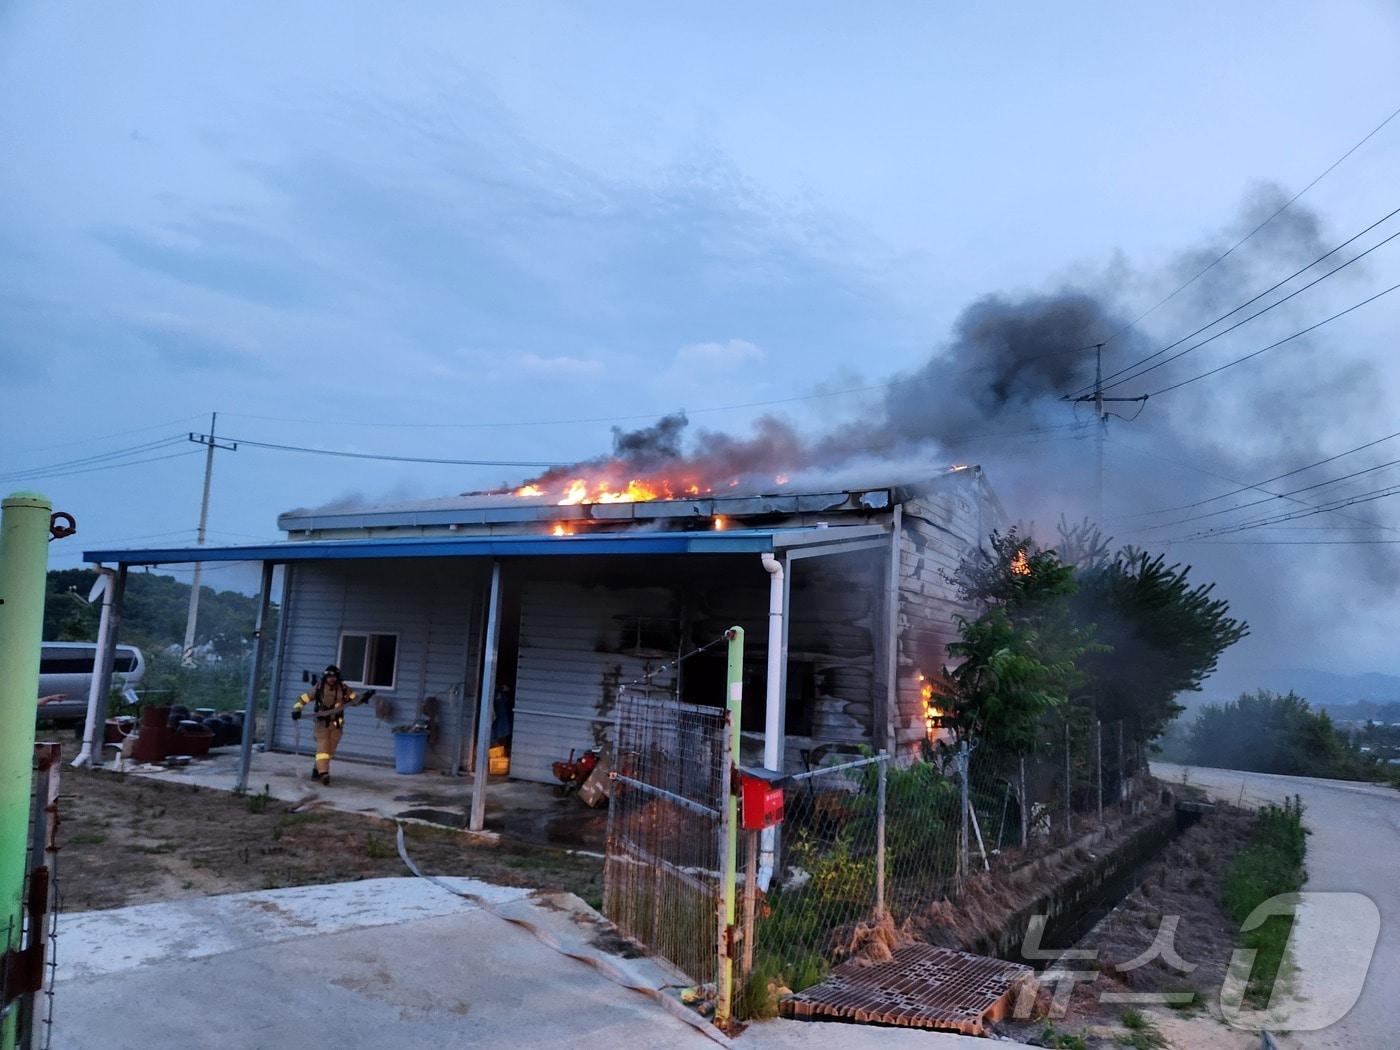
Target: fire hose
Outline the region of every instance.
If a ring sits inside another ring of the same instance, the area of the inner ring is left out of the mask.
[[[524,929],[542,943],[559,954],[590,966],[607,979],[623,988],[643,995],[658,1003],[678,1019],[722,1046],[733,1047],[732,1041],[715,1026],[697,1015],[660,989],[638,981],[619,967],[595,955],[570,950],[538,925],[528,920],[503,913],[483,897],[455,888],[438,877],[424,874],[407,854],[403,824],[401,821],[397,828],[397,850],[400,857],[413,875],[426,880],[444,890],[472,903],[501,920]]]

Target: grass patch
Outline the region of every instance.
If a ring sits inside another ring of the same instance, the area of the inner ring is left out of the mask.
[[[255,814],[262,814],[267,810],[272,800],[269,785],[265,784],[261,792],[247,796],[246,801],[248,812]]]
[[[1236,857],[1227,873],[1223,890],[1224,908],[1236,922],[1242,923],[1261,904],[1278,895],[1295,892],[1301,888],[1305,878],[1306,832],[1302,824],[1302,806],[1300,797],[1279,806],[1267,806],[1258,813],[1248,846]],[[1256,1004],[1267,1002],[1283,964],[1293,917],[1283,915],[1269,918],[1259,927],[1242,935],[1242,947],[1256,952],[1246,991],[1247,1000]]]
[[[1137,1050],[1161,1050],[1168,1045],[1160,1030],[1140,1011],[1128,1008],[1120,1017],[1120,1022],[1128,1032],[1118,1037],[1117,1041],[1120,1045]]]
[[[1088,1045],[1084,1035],[1057,1031],[1053,1026],[1047,1023],[1041,1035],[1040,1044],[1045,1047],[1056,1048],[1056,1050],[1088,1050]]]
[[[371,831],[366,835],[365,850],[366,856],[372,859],[386,859],[394,855],[395,849],[386,842],[384,838],[375,832]]]
[[[271,831],[271,836],[274,841],[279,841],[285,832],[300,825],[323,821],[325,818],[323,814],[312,812],[304,813],[290,813],[284,814],[278,818]]]
[[[99,833],[84,833],[70,837],[67,841],[67,845],[97,845],[106,842],[106,835]]]

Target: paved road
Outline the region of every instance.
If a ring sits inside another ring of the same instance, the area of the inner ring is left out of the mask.
[[[1290,1041],[1303,1048],[1329,1050],[1393,1050],[1400,1045],[1400,792],[1390,788],[1352,782],[1271,775],[1153,763],[1153,772],[1167,781],[1180,781],[1184,772],[1189,783],[1198,785],[1226,801],[1278,802],[1297,794],[1303,799],[1305,823],[1309,830],[1307,891],[1345,891],[1365,894],[1380,911],[1381,929],[1372,963],[1357,1003],[1342,1020],[1321,1031],[1295,1034]],[[1319,936],[1309,936],[1301,915],[1297,943],[1304,995],[1321,993],[1336,977],[1337,969],[1324,943],[1330,930],[1313,931]]]
[[[53,1046],[71,1050],[151,1050],[164,1047],[275,1050],[290,1048],[491,1047],[531,1050],[591,1047],[601,1050],[714,1050],[721,1045],[676,1019],[655,1001],[612,983],[595,969],[558,953],[526,930],[421,880],[402,878],[239,894],[70,915],[62,918]],[[562,895],[536,900],[525,890],[451,878],[453,886],[489,900],[494,910],[528,922],[569,951],[602,957],[610,967],[656,988],[672,979],[643,959],[622,959],[602,951],[589,910]],[[754,1025],[732,1045],[738,1050],[972,1050],[989,1044],[961,1036],[843,1025],[776,1021]]]

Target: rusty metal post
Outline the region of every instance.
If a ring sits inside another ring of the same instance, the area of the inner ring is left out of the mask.
[[[758,888],[757,874],[758,870],[759,832],[749,831],[745,834],[747,854],[746,858],[743,903],[742,957],[739,983],[741,987],[748,981],[753,971],[755,947],[756,903]]]
[[[1072,836],[1072,759],[1071,732],[1068,719],[1065,723],[1065,828],[1067,836]]]
[[[1025,763],[1025,758],[1023,754],[1019,759],[1019,797],[1020,811],[1021,845],[1026,846],[1029,840],[1029,801],[1027,795]]]
[[[734,989],[734,949],[737,896],[738,808],[735,792],[740,751],[743,687],[744,629],[735,625],[726,632],[728,644],[725,708],[724,751],[720,837],[721,882],[718,906],[718,982],[715,1017],[716,1025],[726,1029],[732,1020]]]
[[[1117,726],[1117,768],[1119,805],[1127,800],[1127,785],[1124,764],[1123,737],[1123,723],[1121,719]]]
[[[960,881],[968,876],[970,869],[970,851],[969,832],[970,810],[969,787],[969,746],[964,740],[960,745],[957,760],[957,768],[959,773],[961,813],[958,868],[958,874]]]
[[[887,771],[889,759],[888,753],[882,749],[877,756],[876,894],[875,918],[881,921],[887,913],[886,900],[886,833],[887,811]]]
[[[1099,824],[1103,823],[1103,761],[1102,730],[1101,721],[1095,721],[1095,729],[1096,762],[1097,784],[1097,813]]]

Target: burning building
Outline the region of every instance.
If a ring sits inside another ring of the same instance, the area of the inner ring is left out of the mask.
[[[742,483],[548,477],[510,491],[349,510],[293,511],[278,518],[285,542],[219,548],[88,551],[87,559],[120,566],[258,560],[268,589],[274,564],[283,566],[278,633],[267,641],[273,674],[267,738],[274,749],[293,749],[290,707],[308,675],[335,661],[349,682],[371,688],[393,709],[351,708],[339,755],[375,762],[392,761],[392,724],[414,720],[425,697],[435,697],[430,764],[453,773],[469,766],[479,719],[492,720],[491,737],[510,737],[510,776],[549,783],[554,762],[609,741],[619,686],[636,682],[698,704],[723,704],[723,649],[675,661],[739,623],[749,638],[742,725],[746,762],[799,770],[816,749],[860,745],[891,749],[912,747],[931,732],[930,710],[938,707],[924,675],[942,667],[960,607],[950,574],[1005,518],[979,467],[957,467],[918,481],[862,486],[793,484],[774,476],[762,492]]]

